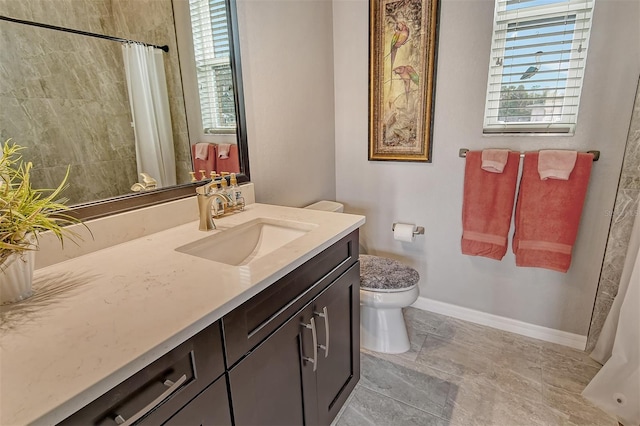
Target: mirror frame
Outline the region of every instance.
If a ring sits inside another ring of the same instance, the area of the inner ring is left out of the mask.
[[[195,188],[204,182],[200,181],[191,183],[183,184],[142,193],[133,193],[96,201],[70,206],[70,210],[66,213],[72,216],[85,221],[177,200],[195,195]],[[230,43],[232,76],[237,128],[236,129],[236,137],[241,173],[236,175],[239,184],[250,181],[249,161],[247,139],[247,129],[244,102],[238,22],[238,18],[236,6],[236,0],[224,0],[228,11],[227,22],[230,34]],[[175,25],[175,9],[174,11],[174,27]]]

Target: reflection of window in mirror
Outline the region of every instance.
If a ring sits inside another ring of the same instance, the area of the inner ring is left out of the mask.
[[[233,93],[233,84],[231,72],[229,36],[227,21],[227,12],[224,0],[189,0],[190,17],[195,59],[202,125],[204,134],[235,133],[236,120]]]
[[[209,177],[212,170],[219,172],[240,172],[240,167],[237,137],[236,103],[234,97],[234,89],[231,57],[233,53],[229,24],[229,6],[226,0],[174,0],[174,9],[187,116],[195,172],[198,179],[204,176]],[[212,161],[208,152],[215,156],[216,161]],[[201,175],[200,170],[206,171]]]

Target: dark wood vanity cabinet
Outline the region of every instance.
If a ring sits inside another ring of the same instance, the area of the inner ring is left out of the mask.
[[[335,417],[359,379],[359,264],[357,260],[357,231],[328,249],[310,262],[324,272],[321,278],[310,283],[299,276],[311,273],[305,267],[308,263],[293,272],[295,277],[284,277],[282,285],[296,283],[305,290],[273,316],[268,317],[254,330],[228,328],[228,324],[223,317],[225,337],[238,333],[248,340],[266,326],[275,327],[275,331],[241,358],[229,371],[230,393],[234,417],[236,425],[328,425]],[[239,321],[243,307],[232,313],[232,324],[246,324],[248,321]],[[287,314],[291,306],[298,306],[296,300],[305,300],[309,294],[313,295],[291,315]],[[256,305],[249,303],[244,307],[245,318],[249,318]],[[234,335],[229,341],[241,341],[240,337]],[[227,343],[226,351],[234,351]],[[270,311],[262,306],[261,311]]]
[[[172,418],[179,415],[183,418],[197,414],[203,418],[217,419],[214,424],[231,424],[220,325],[219,320],[204,330],[172,350],[63,421],[60,425],[101,425],[140,424],[159,425],[169,421],[169,424],[178,424]],[[200,402],[206,399],[207,403]]]
[[[118,425],[122,424],[179,425],[330,425],[359,379],[359,283],[358,234],[356,230],[309,260],[216,322],[63,421],[62,425]]]

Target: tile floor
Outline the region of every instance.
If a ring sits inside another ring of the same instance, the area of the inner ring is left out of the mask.
[[[361,355],[361,380],[334,424],[338,426],[367,425],[403,426],[408,425],[497,425],[504,426],[527,425],[579,425],[618,426],[617,421],[582,398],[580,393],[601,366],[581,351],[412,308],[404,311],[411,342],[411,351],[398,355],[390,355],[362,350]]]

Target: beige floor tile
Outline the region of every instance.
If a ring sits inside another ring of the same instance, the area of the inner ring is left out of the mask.
[[[434,334],[442,324],[449,320],[449,317],[442,315],[409,307],[404,309],[403,310],[404,318],[408,328],[411,328],[423,334],[429,333]]]
[[[532,381],[542,383],[542,369],[540,363],[537,361],[532,361],[526,356],[521,356],[516,354],[502,353],[492,358],[495,370],[507,370]]]
[[[589,425],[617,426],[615,420],[578,395],[601,367],[584,352],[436,314],[409,308],[404,311],[411,343],[411,350],[405,354],[393,355],[363,351],[366,360],[362,362],[362,379],[358,387],[359,391],[343,414],[340,424],[387,424],[395,426],[419,424],[481,425],[485,426],[564,425],[568,426]],[[448,393],[443,407],[443,392],[448,385]]]
[[[457,394],[451,394],[446,408],[443,417],[450,419],[451,425],[554,425],[562,424],[568,419],[561,414],[551,410],[541,401],[534,401],[513,393],[504,392],[493,386],[473,378],[466,378],[462,384],[457,387]]]
[[[600,368],[585,364],[569,361],[565,359],[558,358],[555,363],[550,359],[543,361],[542,368],[542,375],[543,383],[560,388],[573,393],[581,393],[587,385],[599,370]]]
[[[381,426],[406,426],[445,426],[449,423],[445,420],[398,401],[392,398],[384,396],[368,389],[358,386],[354,391],[355,395],[351,400],[349,405],[334,424],[341,426],[360,426],[364,425]]]
[[[359,385],[383,395],[393,398],[401,402],[438,416],[442,415],[451,386],[456,386],[449,381],[441,378],[439,374],[425,368],[419,369],[381,359],[365,354],[361,354],[361,377]]]
[[[418,356],[416,362],[430,367],[459,377],[474,376],[490,374],[492,371],[492,354],[488,353],[482,347],[473,347],[449,340],[444,340],[432,335],[428,335]]]
[[[564,360],[572,362],[577,362],[598,368],[602,367],[599,363],[591,358],[588,353],[580,350],[548,342],[541,342],[541,358],[542,362],[548,361],[554,363],[560,360]]]
[[[482,375],[478,376],[476,380],[497,388],[501,391],[516,396],[533,401],[542,402],[542,384],[539,375],[536,380],[509,369],[494,366],[491,374],[486,376]]]
[[[618,422],[615,419],[593,405],[579,394],[568,392],[562,389],[552,386],[545,385],[543,388],[543,402],[552,409],[557,411],[568,417],[567,424],[584,425],[613,426],[617,426]]]

